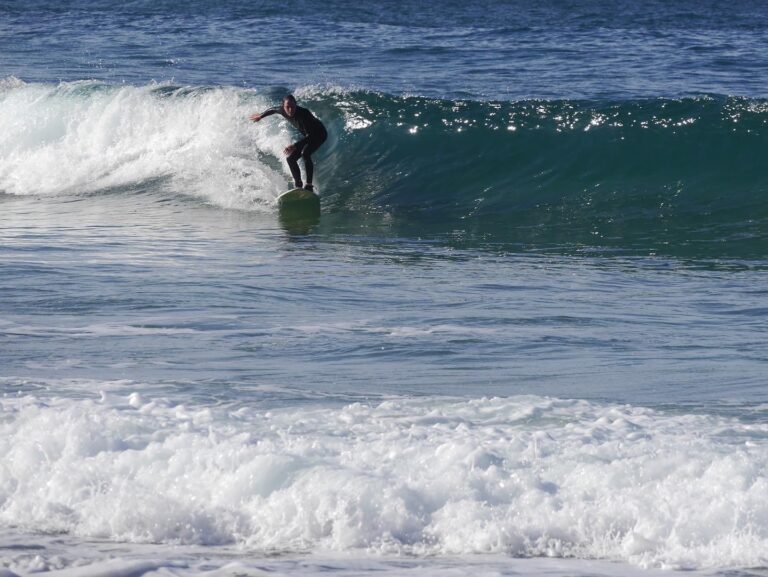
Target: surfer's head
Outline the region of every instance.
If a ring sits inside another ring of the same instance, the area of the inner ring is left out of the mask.
[[[292,117],[296,114],[297,104],[295,98],[292,94],[287,94],[283,99],[282,107],[285,113],[288,117]]]

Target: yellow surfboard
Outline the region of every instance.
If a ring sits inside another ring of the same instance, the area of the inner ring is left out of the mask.
[[[319,212],[320,208],[320,198],[315,192],[301,188],[295,188],[281,194],[277,197],[276,202],[281,211],[286,210],[314,211]]]

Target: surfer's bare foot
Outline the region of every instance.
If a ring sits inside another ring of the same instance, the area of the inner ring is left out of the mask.
[[[307,183],[304,187],[304,189],[310,191],[314,191],[314,188],[313,184],[309,183]]]

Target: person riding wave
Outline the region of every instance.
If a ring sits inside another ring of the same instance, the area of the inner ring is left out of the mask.
[[[264,118],[274,114],[280,114],[303,135],[302,139],[286,147],[284,151],[296,188],[304,188],[313,192],[313,177],[314,167],[311,156],[327,139],[327,132],[324,125],[307,109],[297,105],[295,97],[290,94],[284,97],[281,106],[271,108],[260,114],[254,114],[249,117],[254,122],[258,122]],[[304,159],[306,178],[306,184],[302,184],[301,172],[298,163],[299,157]]]

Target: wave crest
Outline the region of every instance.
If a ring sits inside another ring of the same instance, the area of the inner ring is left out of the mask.
[[[768,205],[763,201],[768,187],[761,161],[768,151],[768,101],[718,96],[609,102],[565,101],[482,102],[466,100],[443,100],[308,86],[296,93],[329,127],[330,139],[316,154],[318,178],[326,214],[387,214],[395,227],[405,223],[412,234],[446,234],[460,229],[464,238],[535,247],[599,246],[617,249],[704,253],[742,257],[763,256],[768,248]],[[265,209],[290,180],[281,149],[297,137],[277,118],[253,126],[247,115],[279,101],[280,89],[263,93],[230,87],[110,86],[92,82],[65,83],[57,86],[6,81],[0,88],[0,122],[9,128],[0,135],[0,192],[33,195],[148,189],[193,196],[226,208]]]

